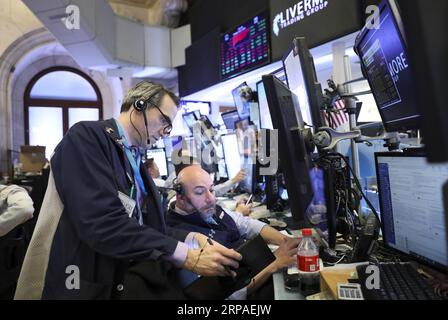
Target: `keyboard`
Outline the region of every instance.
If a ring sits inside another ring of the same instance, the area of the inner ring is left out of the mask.
[[[433,289],[427,280],[422,277],[411,265],[410,263],[380,263],[374,265],[378,267],[380,282],[379,289],[367,289],[367,283],[371,284],[374,283],[372,276],[376,273],[371,271],[367,274],[366,269],[368,265],[357,266],[357,272],[363,295],[366,300],[440,300],[440,298],[436,296]]]

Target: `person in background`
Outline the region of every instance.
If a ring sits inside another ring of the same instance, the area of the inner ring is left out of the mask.
[[[22,224],[33,217],[34,209],[33,202],[28,193],[24,188],[14,185],[4,185],[0,184],[0,237],[4,236],[16,227]]]
[[[241,244],[243,240],[250,239],[260,234],[268,244],[280,245],[279,249],[275,252],[276,260],[255,276],[252,282],[244,289],[234,294],[231,298],[238,299],[245,299],[247,295],[257,293],[255,297],[260,298],[272,297],[272,281],[268,281],[273,273],[296,262],[296,251],[298,244],[298,239],[290,238],[264,223],[222,208],[216,204],[212,181],[207,172],[198,166],[189,166],[179,173],[177,181],[177,192],[176,202],[172,203],[167,215],[167,223],[171,226],[189,231],[199,232],[207,236],[211,239],[229,248],[235,247]],[[181,282],[185,287],[198,277],[193,272],[180,272]],[[262,295],[257,291],[263,286]]]
[[[185,268],[209,276],[229,276],[225,266],[238,266],[241,255],[222,246],[206,246],[207,238],[199,233],[191,233],[167,227],[158,192],[142,161],[145,152],[161,138],[169,136],[173,121],[179,109],[178,98],[162,86],[148,81],[143,81],[130,89],[124,97],[119,118],[100,121],[82,121],[72,126],[57,147],[50,161],[51,167],[47,190],[35,229],[25,257],[15,294],[15,299],[116,299],[127,298],[164,299],[185,298],[173,275],[176,267]],[[150,289],[144,297],[132,290],[132,273],[134,268],[143,268],[149,275]],[[198,244],[204,249],[193,249],[191,244]]]
[[[34,209],[32,200],[25,189],[16,185],[6,185],[0,184],[0,300],[12,300],[16,286],[24,256],[27,240],[24,229],[21,226],[27,221],[33,218]]]

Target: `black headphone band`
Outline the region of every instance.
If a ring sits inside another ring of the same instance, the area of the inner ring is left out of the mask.
[[[162,92],[163,92],[163,87],[162,89],[155,92],[145,99],[138,99],[134,101],[133,106],[138,112],[142,112],[147,108],[148,104],[148,103],[153,97]],[[146,81],[142,81],[142,82],[136,85],[135,87],[137,87]]]

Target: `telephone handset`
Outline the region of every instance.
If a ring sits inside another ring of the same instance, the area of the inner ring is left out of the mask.
[[[373,249],[375,242],[378,238],[380,227],[379,221],[372,212],[367,218],[366,223],[353,249],[351,260],[351,262],[360,262],[367,261]]]

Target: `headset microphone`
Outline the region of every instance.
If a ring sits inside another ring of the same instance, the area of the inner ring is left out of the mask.
[[[148,130],[147,119],[146,114],[147,113],[143,112],[144,121],[145,125],[145,131],[147,138],[147,146],[151,145],[150,144],[150,140]]]

